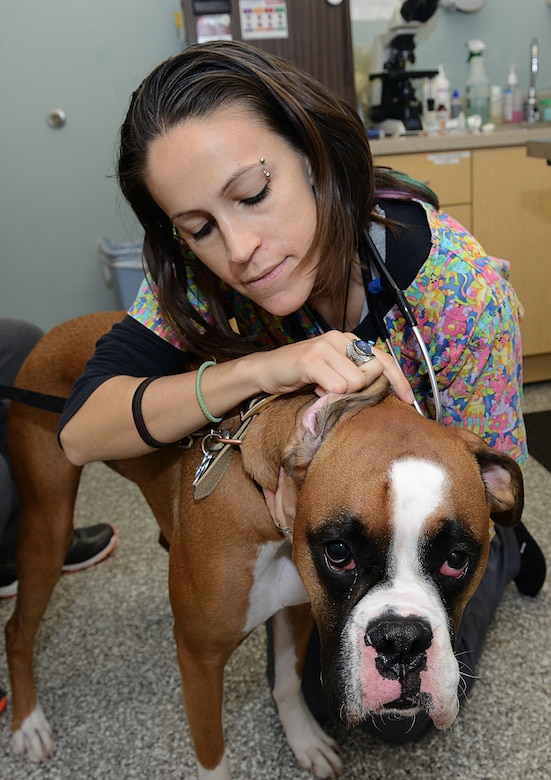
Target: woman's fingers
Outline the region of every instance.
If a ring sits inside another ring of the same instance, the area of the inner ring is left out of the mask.
[[[357,339],[354,334],[331,331],[317,337],[280,348],[268,353],[262,353],[269,361],[264,390],[268,392],[279,393],[291,392],[311,384],[315,386],[317,395],[329,393],[343,394],[360,391],[370,384],[382,374],[387,378],[397,396],[407,403],[413,403],[413,394],[407,380],[390,355],[375,347],[371,348],[376,358],[359,365],[355,364],[347,355],[346,350],[348,343]]]
[[[387,353],[373,346],[372,351],[376,356],[376,360],[370,362],[360,367],[367,374],[372,363],[379,363],[382,369],[377,376],[382,373],[388,380],[397,396],[406,403],[413,404],[414,400],[414,395],[407,379],[392,357]],[[376,377],[371,377],[366,384],[370,384]]]
[[[359,390],[371,384],[382,374],[387,378],[397,396],[406,403],[413,404],[414,400],[414,395],[407,379],[391,355],[376,347],[371,345],[371,351],[375,358],[358,365],[352,362],[346,353],[349,342],[358,340],[354,333],[340,333],[344,338],[344,355],[349,364],[363,375],[363,384],[359,387],[355,387],[352,391]],[[351,392],[349,388],[346,392]]]

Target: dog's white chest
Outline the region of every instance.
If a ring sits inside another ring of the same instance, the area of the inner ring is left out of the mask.
[[[250,632],[282,608],[308,602],[309,598],[291,557],[291,544],[288,540],[281,542],[270,542],[259,547],[254,572],[254,579],[249,598],[249,607],[246,623],[244,630]]]

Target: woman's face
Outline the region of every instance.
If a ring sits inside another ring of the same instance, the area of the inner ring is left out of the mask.
[[[315,258],[304,265],[300,265],[313,240],[316,228],[316,206],[306,158],[241,107],[219,108],[206,117],[189,119],[153,141],[149,151],[145,180],[152,197],[173,223],[196,256],[222,280],[275,315],[283,316],[297,310],[309,298],[315,279]]]

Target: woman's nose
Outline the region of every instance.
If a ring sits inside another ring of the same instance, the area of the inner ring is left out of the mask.
[[[246,221],[235,221],[229,226],[225,232],[225,242],[227,258],[229,262],[238,263],[248,263],[262,242],[257,231],[252,228]]]

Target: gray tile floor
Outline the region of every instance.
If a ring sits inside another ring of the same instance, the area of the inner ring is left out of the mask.
[[[166,584],[167,556],[157,543],[157,531],[149,509],[136,488],[98,463],[86,468],[77,506],[76,525],[84,525],[104,520],[115,523],[121,535],[118,550],[109,560],[86,572],[61,579],[39,635],[36,669],[42,704],[56,732],[58,755],[46,766],[31,766],[12,756],[9,747],[9,713],[0,716],[0,777],[12,780],[158,780],[195,778],[194,757],[183,711],[171,629],[172,623]],[[550,583],[534,601],[519,595],[513,585],[506,590],[489,636],[479,671],[480,679],[450,732],[433,734],[418,744],[388,747],[363,728],[350,733],[335,728],[348,780],[441,780],[448,777],[469,780],[519,780],[524,777],[550,778],[551,752],[548,727],[551,721],[551,612]],[[226,673],[226,722],[231,765],[235,780],[297,780],[310,776],[298,768],[285,742],[265,680],[265,637],[259,630],[234,654]],[[525,470],[527,499],[525,521],[551,560],[551,474],[531,458]],[[526,412],[551,408],[551,384],[527,387]],[[12,611],[11,602],[0,603],[0,621],[3,625]],[[0,653],[0,682],[8,681],[4,654]]]

